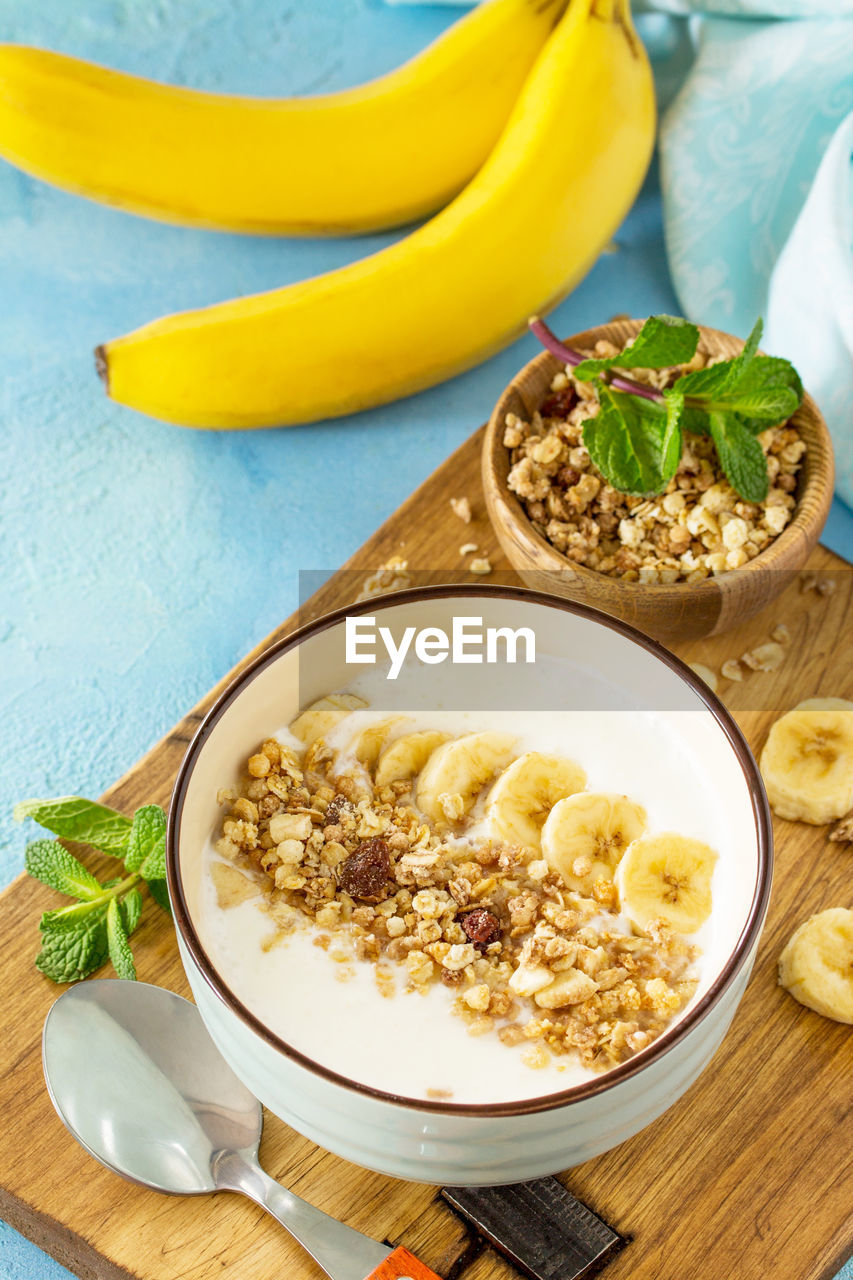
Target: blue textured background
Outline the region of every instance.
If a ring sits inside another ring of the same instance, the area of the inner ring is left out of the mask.
[[[244,653],[296,606],[299,569],[333,568],[346,558],[426,475],[484,419],[502,386],[536,348],[528,338],[476,370],[433,391],[348,421],[257,433],[197,433],[157,424],[107,402],[93,371],[91,351],[95,344],[156,316],[303,277],[363,255],[391,237],[371,236],[354,242],[259,240],[170,228],[114,212],[50,189],[0,163],[0,366],[2,418],[0,520],[4,604],[0,624],[0,884],[21,867],[23,836],[9,821],[12,801],[32,794],[99,793],[161,735]],[[388,9],[378,0],[120,0],[43,0],[38,7],[0,0],[0,38],[35,43],[174,82],[247,93],[314,92],[352,84],[397,64],[435,36],[454,16],[440,8]],[[656,181],[653,175],[618,239],[619,251],[606,256],[556,315],[556,329],[569,333],[620,312],[676,311],[664,259]],[[0,1280],[46,1280],[69,1274],[0,1223]],[[853,558],[853,517],[837,505],[826,540]]]

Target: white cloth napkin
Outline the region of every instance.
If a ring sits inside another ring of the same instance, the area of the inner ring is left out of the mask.
[[[853,0],[634,0],[640,28],[652,56],[662,111],[660,149],[666,244],[673,283],[685,316],[745,337],[758,315],[765,316],[764,350],[792,358],[827,419],[836,445],[839,494],[853,506]],[[473,0],[438,0],[446,4],[470,4]],[[420,0],[386,0],[400,5]]]

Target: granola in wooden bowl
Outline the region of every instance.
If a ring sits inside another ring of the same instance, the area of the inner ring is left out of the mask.
[[[644,328],[640,321],[617,321],[567,340],[570,352],[586,359],[576,368],[547,351],[526,366],[504,392],[492,416],[484,445],[483,476],[487,507],[504,551],[527,584],[594,605],[664,639],[695,637],[723,630],[758,610],[786,586],[788,571],[800,570],[821,532],[832,498],[833,470],[830,436],[816,405],[783,366],[751,350],[753,374],[745,373],[744,343],[718,331],[700,327],[695,351],[681,339],[686,358],[660,368],[624,367],[622,353]]]

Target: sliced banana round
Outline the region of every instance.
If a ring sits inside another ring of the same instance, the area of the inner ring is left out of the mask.
[[[833,1020],[853,1025],[853,910],[838,907],[827,909],[812,916],[797,928],[782,952],[779,963],[779,982],[801,1004]]]
[[[773,724],[761,755],[760,766],[771,807],[779,817],[790,820],[799,820],[816,825],[824,825],[845,815],[853,806],[853,703],[837,698],[813,698],[800,703]]]
[[[296,717],[289,727],[291,733],[309,746],[320,738],[325,736],[352,711],[366,707],[368,702],[356,695],[345,693],[334,693],[326,696],[313,703]]]
[[[382,750],[395,728],[401,725],[406,719],[402,716],[392,716],[371,723],[357,732],[347,746],[346,750],[350,753],[368,770],[372,770],[376,764]]]
[[[543,825],[554,805],[563,798],[581,790],[587,781],[584,770],[571,759],[530,751],[517,758],[502,772],[489,793],[486,815],[491,828],[500,840],[540,851]]]
[[[617,865],[631,842],[643,834],[646,827],[646,812],[643,807],[621,794],[580,792],[559,801],[552,809],[542,830],[541,844],[543,855],[550,867],[560,875],[567,887],[588,897],[596,880],[601,878],[612,879]]]
[[[422,730],[406,734],[396,739],[381,752],[376,763],[375,782],[380,786],[413,778],[420,773],[432,753],[449,739],[450,735],[437,730]]]
[[[615,876],[622,911],[642,930],[653,919],[663,918],[679,933],[688,934],[698,929],[710,915],[712,906],[712,879],[718,854],[703,842],[673,833],[637,838],[628,848],[618,865]]]
[[[460,821],[471,808],[478,794],[491,777],[509,763],[514,754],[515,738],[511,735],[494,732],[481,732],[467,735],[445,743],[434,750],[421,771],[416,790],[416,803],[426,816],[440,825]]]

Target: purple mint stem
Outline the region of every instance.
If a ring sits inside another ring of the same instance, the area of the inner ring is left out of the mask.
[[[548,326],[538,317],[532,317],[528,326],[543,346],[563,363],[575,367],[587,358],[578,352],[562,343]],[[623,376],[610,373],[610,384],[615,388],[657,402],[663,402],[664,398],[661,392],[656,389]]]

